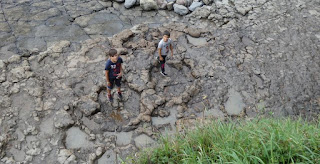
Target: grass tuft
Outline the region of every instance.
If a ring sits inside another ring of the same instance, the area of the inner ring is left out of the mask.
[[[293,120],[289,118],[285,119],[264,118],[259,120],[245,121],[236,122],[232,121],[228,122],[215,121],[204,126],[199,126],[194,130],[172,137],[162,137],[160,141],[159,147],[145,150],[140,153],[137,159],[132,160],[133,163],[145,164],[156,163],[167,163],[171,164],[182,163],[201,163],[205,164],[214,163],[269,163],[316,163],[320,161],[320,123],[314,123],[306,122],[301,119]]]

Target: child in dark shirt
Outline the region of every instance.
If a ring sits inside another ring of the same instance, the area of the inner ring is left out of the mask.
[[[108,98],[111,103],[113,100],[113,98],[111,94],[111,90],[113,89],[114,84],[117,86],[118,90],[118,94],[120,99],[122,99],[122,94],[120,89],[121,85],[121,80],[123,71],[122,70],[122,65],[123,61],[121,57],[117,54],[117,50],[113,49],[110,49],[108,55],[109,53],[109,58],[106,63],[105,68],[105,73],[107,84],[107,86]]]

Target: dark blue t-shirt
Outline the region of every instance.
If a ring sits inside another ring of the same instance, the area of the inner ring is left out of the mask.
[[[121,63],[123,63],[123,61],[121,57],[118,57],[118,59],[116,63],[114,63],[109,59],[106,63],[105,70],[108,70],[109,72],[109,78],[116,78],[120,72]]]

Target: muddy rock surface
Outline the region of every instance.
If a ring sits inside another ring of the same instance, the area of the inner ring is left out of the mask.
[[[204,118],[223,119],[230,117],[252,118],[259,115],[269,115],[275,117],[300,115],[309,118],[318,117],[320,110],[320,30],[320,3],[315,0],[300,1],[252,0],[247,1],[223,0],[183,1],[130,1],[86,0],[82,1],[70,0],[9,0],[0,2],[0,158],[0,163],[116,163],[142,148],[156,145],[159,134],[182,132],[187,127],[192,127],[195,120]],[[123,100],[118,99],[115,88],[112,92],[114,100],[111,104],[107,99],[106,84],[104,69],[107,58],[106,53],[110,47],[116,48],[123,59],[124,75],[122,81]],[[167,77],[161,76],[157,55],[157,45],[161,38],[161,33],[166,30],[170,31],[174,47],[174,56],[168,58],[166,67]],[[181,16],[177,11],[187,13]]]

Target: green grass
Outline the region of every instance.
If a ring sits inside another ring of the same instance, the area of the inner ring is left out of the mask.
[[[263,163],[267,164],[272,163],[320,163],[320,123],[316,123],[306,122],[301,119],[296,120],[288,119],[275,119],[265,118],[260,120],[246,121],[234,122],[236,121],[225,122],[215,121],[209,124],[197,128],[194,130],[172,137],[163,137],[160,141],[159,147],[144,150],[138,154],[138,157],[132,158],[130,163],[146,164],[153,163],[157,164],[162,163],[170,164],[179,163],[191,164],[198,163],[208,164],[215,163]]]

